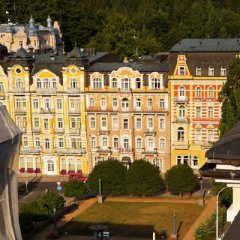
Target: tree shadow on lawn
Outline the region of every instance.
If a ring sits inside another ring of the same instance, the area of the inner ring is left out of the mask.
[[[96,224],[103,224],[107,226],[108,228],[109,229],[105,230],[110,232],[110,236],[134,237],[148,238],[152,238],[152,235],[154,231],[154,229],[152,225],[144,225],[122,224],[117,224],[106,222],[96,223],[92,222],[88,222],[73,221],[69,223],[68,223],[62,228],[60,230],[60,234],[63,235],[67,232],[68,235],[89,235],[89,236],[93,235],[93,230],[90,230],[89,227]],[[167,239],[170,234],[165,230],[163,230],[159,232],[156,232],[156,238],[159,239]]]

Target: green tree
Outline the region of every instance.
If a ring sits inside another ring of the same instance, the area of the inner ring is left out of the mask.
[[[127,173],[126,180],[126,187],[128,194],[136,196],[144,196],[155,195],[159,193],[163,188],[163,181],[159,173],[159,171],[155,166],[148,162],[144,160],[138,160],[133,162],[133,163],[130,167]]]
[[[79,197],[83,195],[86,191],[87,190],[86,188],[86,184],[80,181],[76,180],[72,180],[72,181],[65,182],[63,185],[63,191],[65,196],[68,197]]]
[[[117,195],[124,194],[125,192],[125,181],[127,169],[126,168],[122,163],[116,160],[109,160],[107,161],[101,162],[95,166],[92,172],[90,173],[88,181],[90,188],[96,192],[98,192],[99,180],[100,178],[102,181],[102,190],[103,194],[110,195]]]
[[[222,102],[222,117],[220,122],[219,129],[222,137],[222,135],[223,135],[230,130],[233,126],[240,118],[240,58],[237,57],[231,61],[229,65],[229,69],[227,81],[223,87],[219,95],[220,102],[221,100]]]
[[[190,193],[194,191],[198,185],[198,180],[196,175],[194,174],[192,169],[186,164],[180,164],[174,166],[166,172],[166,183],[168,190],[172,193],[177,194],[175,193],[180,193],[182,197],[183,192],[184,193]]]

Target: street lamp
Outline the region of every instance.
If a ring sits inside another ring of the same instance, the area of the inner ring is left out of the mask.
[[[54,227],[53,232],[55,237],[56,236],[57,238],[58,234],[57,226],[56,215],[56,208],[53,208],[53,215]]]
[[[232,188],[227,186],[223,188],[218,192],[217,196],[216,205],[216,240],[218,240],[218,207],[219,203],[218,205],[219,200],[219,196],[222,191],[228,188]]]

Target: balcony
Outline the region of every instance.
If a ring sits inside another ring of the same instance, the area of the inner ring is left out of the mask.
[[[81,155],[86,154],[86,149],[84,148],[75,149],[71,148],[57,148],[56,151],[56,153],[60,155],[65,154],[63,155],[67,154],[66,155],[74,154]]]
[[[40,147],[21,147],[20,150],[20,154],[36,154],[40,153],[42,148]]]
[[[134,151],[134,149],[132,148],[119,148],[119,153],[133,153]]]
[[[175,118],[173,122],[176,123],[189,123],[189,122],[188,118],[182,117],[179,117]]]
[[[25,108],[15,108],[14,111],[16,114],[19,113],[24,113],[24,115],[27,111],[27,109]]]
[[[53,114],[54,113],[54,109],[52,108],[40,108],[40,113],[47,114]]]
[[[79,128],[71,128],[70,130],[69,128],[69,133],[72,135],[80,135],[81,129]]]
[[[111,148],[109,147],[105,148],[101,147],[98,147],[97,150],[98,153],[111,153]]]
[[[25,92],[25,88],[21,87],[16,87],[12,89],[12,92],[17,93],[21,93]]]
[[[123,107],[121,108],[122,112],[129,112],[130,110],[130,108],[128,107]]]
[[[79,94],[81,92],[80,88],[68,88],[66,91],[66,93],[73,94]]]
[[[175,141],[173,144],[173,148],[176,150],[188,150],[189,149],[189,145],[188,141]]]
[[[142,154],[149,155],[154,155],[158,154],[157,148],[143,148],[142,150]]]
[[[56,88],[36,88],[36,93],[41,94],[56,94],[57,90]]]
[[[205,141],[204,140],[201,144],[201,148],[205,149],[209,149],[213,146],[213,142]]]
[[[58,134],[60,134],[64,133],[64,128],[58,128],[54,131]]]
[[[99,135],[109,135],[110,134],[110,130],[106,129],[101,129],[100,127],[99,131]]]
[[[20,132],[26,133],[26,127],[20,127],[18,128],[22,131]]]
[[[40,127],[38,128],[33,128],[32,131],[34,133],[40,133],[41,131]]]
[[[156,131],[153,129],[146,129],[144,132],[145,136],[155,136],[156,135]]]
[[[187,103],[188,102],[188,98],[185,96],[177,96],[175,97],[174,98],[174,102],[177,103],[181,103],[179,104],[183,103]]]
[[[73,109],[69,109],[69,114],[80,114],[81,113],[81,109],[79,108],[75,108]]]

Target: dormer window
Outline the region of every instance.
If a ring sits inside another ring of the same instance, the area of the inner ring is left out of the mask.
[[[37,88],[41,88],[41,79],[38,78],[36,81],[37,84]]]
[[[122,81],[122,90],[125,91],[129,91],[130,89],[130,79],[126,78],[123,78]]]
[[[161,87],[161,80],[158,78],[154,78],[152,79],[151,80],[151,89],[160,89]]]
[[[93,81],[92,87],[95,89],[101,89],[103,87],[102,84],[102,80],[99,78],[94,78]]]
[[[141,79],[137,78],[136,81],[136,89],[140,89],[141,87]]]
[[[73,78],[71,80],[71,87],[72,89],[76,89],[77,87],[77,79]]]
[[[202,74],[202,68],[198,66],[196,68],[196,76],[201,76]]]
[[[214,76],[214,67],[210,66],[208,69],[208,76]]]
[[[180,66],[179,69],[179,75],[185,75],[185,67],[184,66]]]
[[[48,89],[50,88],[50,84],[49,79],[45,78],[43,80],[43,88]]]
[[[52,87],[55,88],[57,87],[56,80],[54,77],[52,80]]]
[[[16,81],[16,88],[23,88],[23,82],[21,78],[17,78]]]
[[[117,88],[118,87],[117,84],[117,80],[118,79],[114,78],[112,80],[112,88]]]
[[[220,75],[222,76],[226,76],[227,75],[227,71],[226,67],[222,66],[221,68]]]

